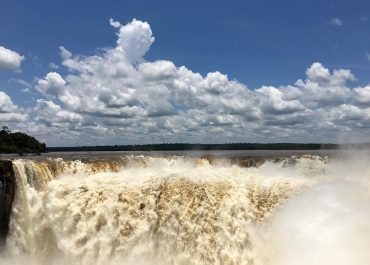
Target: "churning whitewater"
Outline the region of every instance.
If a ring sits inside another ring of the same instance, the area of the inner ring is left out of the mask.
[[[134,155],[127,155],[108,160],[82,161],[51,158],[43,160],[13,160],[16,179],[16,191],[5,249],[0,254],[0,264],[15,264],[54,265],[64,264],[131,265],[207,264],[284,265],[370,265],[370,255],[367,248],[370,244],[370,193],[369,184],[370,170],[367,157],[353,161],[309,155],[271,160],[252,159],[236,162],[229,159],[214,159],[183,156],[157,157]]]

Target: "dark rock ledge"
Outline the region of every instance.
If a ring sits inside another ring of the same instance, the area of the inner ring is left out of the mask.
[[[8,233],[9,227],[9,223],[15,191],[15,177],[13,168],[12,161],[6,160],[2,160],[0,163],[0,246],[3,246],[5,244],[5,240]]]

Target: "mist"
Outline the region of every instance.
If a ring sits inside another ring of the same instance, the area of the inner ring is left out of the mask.
[[[325,167],[325,174],[315,179],[315,183],[307,188],[301,193],[294,196],[285,204],[280,206],[272,215],[268,221],[258,228],[263,242],[257,243],[262,258],[259,264],[270,265],[305,265],[312,264],[323,265],[334,264],[338,265],[361,264],[370,264],[370,253],[368,249],[370,242],[370,216],[369,163],[369,152],[355,150],[343,152],[338,151],[337,158]]]

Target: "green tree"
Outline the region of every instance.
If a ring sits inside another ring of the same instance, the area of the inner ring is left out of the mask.
[[[18,132],[12,133],[7,126],[2,126],[2,130],[0,132],[0,153],[16,153],[20,154],[27,153],[37,153],[46,152],[46,145],[43,143],[41,143],[34,138],[24,133]]]

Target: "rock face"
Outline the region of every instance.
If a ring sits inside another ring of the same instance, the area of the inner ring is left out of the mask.
[[[15,190],[15,178],[12,163],[11,161],[0,161],[0,246],[4,244],[6,237],[8,233],[9,226],[9,222]]]

